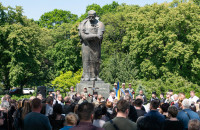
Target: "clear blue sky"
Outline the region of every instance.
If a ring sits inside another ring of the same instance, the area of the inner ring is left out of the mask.
[[[71,13],[76,14],[79,16],[82,14],[84,14],[87,6],[93,4],[93,3],[97,4],[101,6],[112,3],[113,0],[0,0],[0,1],[3,5],[4,6],[9,6],[13,7],[18,6],[22,6],[24,10],[24,15],[28,17],[28,18],[32,18],[35,20],[39,20],[40,16],[46,12],[52,11],[52,10],[56,9],[60,9],[64,10],[71,11]],[[122,3],[126,3],[128,5],[132,4],[137,5],[143,6],[147,4],[160,3],[166,2],[170,2],[173,0],[114,0],[120,4]]]

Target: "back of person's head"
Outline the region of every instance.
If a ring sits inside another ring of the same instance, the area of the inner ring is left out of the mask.
[[[24,105],[22,109],[22,119],[24,119],[27,113],[29,113],[31,110],[31,108],[29,100],[25,100],[24,103]]]
[[[161,106],[161,108],[163,112],[167,112],[168,110],[169,105],[170,107],[169,103],[163,103]]]
[[[134,102],[134,105],[137,107],[142,107],[143,101],[142,100],[138,98],[138,100],[137,98]]]
[[[131,101],[131,96],[129,95],[125,95],[124,97],[124,101],[125,100],[129,102]]]
[[[75,126],[76,125],[78,120],[78,116],[75,114],[71,112],[67,114],[65,118],[65,123],[66,121],[65,125],[70,126]]]
[[[53,97],[49,96],[46,98],[46,103],[51,104],[53,101]]]
[[[53,106],[53,114],[62,114],[62,105],[57,103]]]
[[[189,99],[184,99],[182,102],[182,107],[183,105],[184,109],[189,109],[189,108],[191,104]]]
[[[151,109],[157,109],[158,108],[160,103],[159,100],[155,99],[156,100],[152,100],[150,104]]]
[[[178,111],[177,107],[173,106],[169,106],[168,110],[168,114],[170,118],[171,117],[175,118],[177,116],[178,112]]]
[[[95,120],[100,119],[101,119],[102,115],[102,108],[99,106],[100,107],[96,107],[94,111],[94,118]]]
[[[197,119],[192,119],[194,120],[190,120],[188,124],[188,130],[200,130],[200,121]]]
[[[71,104],[69,103],[71,103],[70,96],[69,98],[68,96],[64,98],[64,102],[67,103]]]
[[[40,99],[38,98],[34,98],[36,99],[33,99],[31,103],[32,109],[36,109],[40,108],[42,104]]]
[[[86,121],[90,120],[92,115],[94,112],[94,105],[92,103],[84,102],[78,106],[78,110],[77,111],[79,119],[82,120]]]
[[[117,106],[117,112],[120,112],[125,113],[127,109],[129,110],[130,109],[130,105],[129,102],[123,99],[122,99],[118,101]]]

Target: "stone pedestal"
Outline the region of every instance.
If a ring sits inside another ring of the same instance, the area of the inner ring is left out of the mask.
[[[95,91],[99,93],[97,94],[101,94],[106,100],[109,96],[110,90],[110,85],[109,83],[105,83],[102,81],[95,81]],[[93,95],[93,89],[94,89],[93,87],[94,81],[81,81],[80,83],[76,85],[76,89],[78,93],[79,93],[83,92],[84,87],[86,87],[88,91],[89,94]]]

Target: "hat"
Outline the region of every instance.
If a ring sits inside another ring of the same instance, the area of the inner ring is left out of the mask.
[[[114,83],[114,85],[117,85],[117,83]]]
[[[131,83],[128,84],[131,85]]]
[[[70,89],[74,89],[73,85],[72,87],[71,85]]]
[[[155,95],[156,95],[156,94],[155,90],[154,92],[151,93]]]
[[[87,89],[85,86],[84,89]]]
[[[122,85],[125,85],[125,83],[122,83]]]

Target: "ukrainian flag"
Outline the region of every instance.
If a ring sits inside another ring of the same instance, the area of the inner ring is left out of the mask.
[[[120,99],[120,93],[119,82],[117,82],[117,87],[116,96],[119,101]]]

